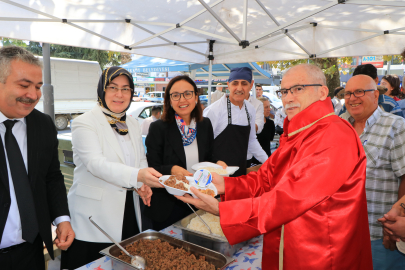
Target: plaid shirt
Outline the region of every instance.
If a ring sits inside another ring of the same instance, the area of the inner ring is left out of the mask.
[[[392,205],[398,200],[398,192],[400,181],[400,177],[405,174],[405,122],[404,118],[385,112],[379,106],[368,119],[363,132],[360,136],[367,158],[366,181],[366,192],[368,212],[369,225],[371,240],[381,239],[383,237],[382,228],[376,219],[380,218],[391,209]],[[354,125],[354,120],[347,111],[340,116]]]

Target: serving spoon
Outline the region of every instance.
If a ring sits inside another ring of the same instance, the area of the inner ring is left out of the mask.
[[[140,269],[145,269],[146,263],[145,259],[143,257],[135,255],[131,255],[128,251],[117,242],[100,227],[92,220],[92,216],[90,216],[89,219],[92,224],[96,227],[107,237],[117,246],[128,256],[131,258],[131,265],[136,267]]]
[[[196,212],[190,205],[190,204],[187,203],[187,204],[190,208],[198,217],[204,224],[208,229],[211,235],[213,235],[213,233],[210,228],[207,224]]]

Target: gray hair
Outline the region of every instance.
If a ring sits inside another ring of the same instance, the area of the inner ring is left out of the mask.
[[[317,66],[313,64],[299,64],[299,65],[291,67],[284,75],[284,76],[288,74],[290,72],[296,69],[301,68],[305,70],[307,74],[307,76],[313,80],[314,81],[310,83],[319,83],[326,86],[326,78],[322,70]]]
[[[10,74],[11,70],[11,62],[14,60],[19,60],[29,64],[37,66],[42,68],[42,64],[37,57],[36,57],[30,52],[23,48],[16,46],[8,46],[0,48],[0,82],[5,83],[7,78]]]
[[[259,101],[264,102],[268,101],[270,100],[266,98],[262,96],[263,97],[258,98]]]

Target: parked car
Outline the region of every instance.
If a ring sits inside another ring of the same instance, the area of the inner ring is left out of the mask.
[[[161,103],[151,102],[132,102],[129,109],[127,111],[127,115],[132,117],[138,120],[141,125],[143,121],[143,120],[151,116],[151,110],[153,106],[160,106],[163,111],[163,106]]]
[[[208,95],[200,95],[199,97],[200,101],[203,101],[208,102]]]
[[[155,91],[154,92],[150,92],[146,94],[145,95],[145,96],[141,99],[145,101],[154,102],[163,103],[164,99],[164,96],[165,92]]]

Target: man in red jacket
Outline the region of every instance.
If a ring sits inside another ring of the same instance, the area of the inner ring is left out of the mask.
[[[222,203],[191,188],[200,199],[185,197],[178,198],[219,216],[222,229],[230,244],[235,244],[263,234],[264,238],[262,269],[278,269],[279,247],[282,225],[284,225],[284,250],[283,269],[357,269],[367,270],[372,268],[372,261],[365,192],[366,158],[363,148],[357,134],[350,124],[335,115],[331,101],[327,96],[329,91],[322,71],[314,65],[304,64],[291,68],[283,77],[280,92],[287,117],[284,123],[284,133],[280,139],[280,147],[262,166],[259,171],[238,177],[221,177],[215,174],[213,181],[222,197]]]

